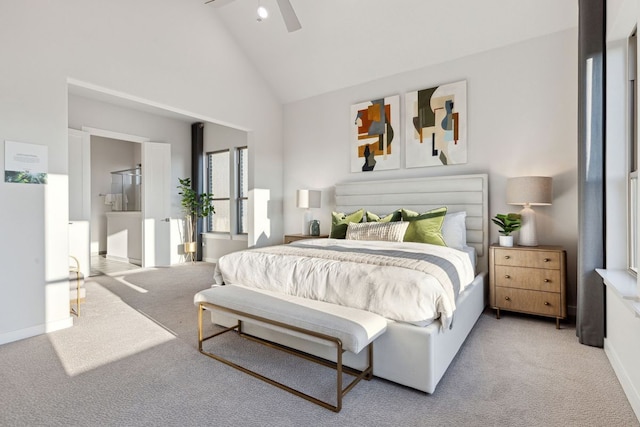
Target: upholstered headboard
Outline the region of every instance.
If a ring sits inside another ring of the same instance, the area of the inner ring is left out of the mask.
[[[466,211],[467,244],[475,247],[478,258],[477,267],[479,272],[488,272],[488,243],[489,239],[488,224],[488,174],[474,174],[437,177],[430,177],[377,181],[363,181],[342,183],[335,185],[336,211],[349,212],[362,208],[378,214],[387,214],[396,209],[403,208],[421,212],[444,206],[448,207],[448,213]]]

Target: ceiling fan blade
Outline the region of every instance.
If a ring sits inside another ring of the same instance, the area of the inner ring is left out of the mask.
[[[293,32],[301,29],[301,25],[295,12],[289,0],[277,0],[277,2],[288,32]]]
[[[232,2],[234,0],[206,0],[204,4],[214,3],[214,6],[219,7],[226,5]]]

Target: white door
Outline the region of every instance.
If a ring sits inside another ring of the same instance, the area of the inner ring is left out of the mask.
[[[68,175],[69,197],[69,255],[78,259],[81,271],[85,277],[89,277],[90,271],[90,231],[91,209],[91,172],[90,149],[90,133],[68,128]]]
[[[165,266],[170,266],[170,202],[171,180],[171,148],[170,144],[150,142],[144,142],[142,146],[142,226],[143,236],[142,267]]]

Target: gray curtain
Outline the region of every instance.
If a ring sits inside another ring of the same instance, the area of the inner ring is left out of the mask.
[[[594,269],[605,267],[605,206],[604,202],[605,118],[605,19],[606,7],[605,0],[579,0],[579,28],[578,79],[579,85],[578,108],[578,196],[579,226],[576,333],[581,344],[603,347],[605,333],[605,294],[603,282]]]
[[[191,125],[192,147],[191,145],[192,155],[192,160],[191,164],[192,170],[192,188],[198,196],[203,193],[205,188],[204,173],[205,156],[203,139],[204,127],[204,123],[200,122],[196,122]],[[202,241],[203,223],[203,218],[197,216],[196,227],[196,248],[195,261],[202,261],[203,253]]]

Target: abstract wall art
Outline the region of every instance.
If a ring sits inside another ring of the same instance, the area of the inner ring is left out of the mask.
[[[351,172],[365,172],[394,169],[400,169],[399,110],[399,94],[389,97],[373,100],[352,105],[350,118],[351,126],[350,148],[351,154]]]
[[[466,80],[458,82],[407,93],[405,97],[406,106],[405,143],[405,168],[461,164],[467,162]]]

